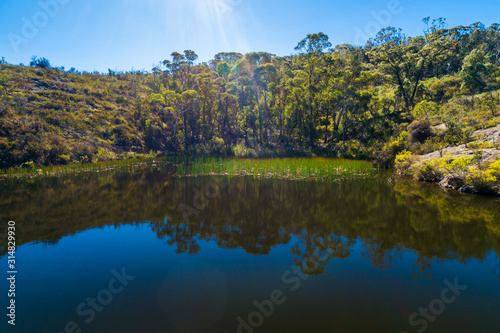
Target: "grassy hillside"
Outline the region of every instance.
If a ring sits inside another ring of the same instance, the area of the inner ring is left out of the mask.
[[[69,73],[50,68],[36,68],[6,65],[0,65],[0,100],[3,105],[0,115],[0,166],[4,167],[32,161],[41,165],[53,164],[64,164],[72,162],[88,162],[94,159],[114,158],[113,152],[134,151],[145,151],[144,136],[136,121],[142,100],[147,100],[147,89],[139,83],[141,74],[113,77],[97,74],[83,74]]]

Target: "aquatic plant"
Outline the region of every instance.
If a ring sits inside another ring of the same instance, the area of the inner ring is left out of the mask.
[[[162,158],[147,157],[126,159],[88,163],[84,163],[71,165],[49,166],[37,166],[31,162],[20,167],[14,167],[7,169],[0,170],[0,177],[28,178],[44,176],[62,176],[67,174],[71,174],[87,172],[95,172],[110,171],[118,169],[122,170],[125,169],[132,171],[138,168],[150,166],[162,166],[168,164],[180,163],[180,159],[176,157],[166,157]]]
[[[339,159],[321,158],[294,158],[272,159],[229,159],[221,158],[203,157],[188,161],[185,165],[178,166],[177,171],[178,176],[226,175],[231,177],[242,176],[252,176],[255,178],[266,178],[300,180],[329,181],[338,181],[349,178],[370,177],[374,176],[377,172],[371,163],[364,161]]]

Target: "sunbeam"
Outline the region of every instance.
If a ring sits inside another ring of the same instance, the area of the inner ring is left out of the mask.
[[[247,40],[240,22],[242,18],[241,8],[243,5],[243,0],[189,0],[177,3],[177,28],[185,44],[194,46],[206,43],[212,41],[216,44],[221,45],[227,50],[244,52],[247,48]]]

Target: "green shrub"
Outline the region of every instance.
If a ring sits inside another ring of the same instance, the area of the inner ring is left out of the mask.
[[[98,152],[93,156],[93,162],[97,162],[114,160],[117,158],[117,154],[110,150],[104,148],[100,148],[96,151]]]
[[[494,148],[495,146],[495,144],[489,141],[475,141],[477,142],[472,142],[467,144],[467,147],[471,149],[483,149]]]
[[[245,158],[254,158],[258,156],[257,152],[254,149],[246,147],[244,144],[239,144],[233,147],[233,152],[236,157]]]
[[[377,164],[385,167],[389,167],[393,165],[397,155],[408,148],[408,141],[409,133],[406,131],[402,131],[397,138],[394,138],[389,142],[384,145],[378,144],[371,145],[372,147],[368,148],[366,155],[370,156],[370,158],[374,158]]]
[[[62,154],[60,155],[60,159],[63,163],[61,164],[67,164],[71,163],[71,156],[67,154]]]
[[[487,172],[489,176],[495,177],[497,182],[500,182],[500,159],[497,159],[497,160],[491,163],[488,167]]]
[[[33,169],[35,167],[35,163],[33,161],[29,161],[27,162],[26,162],[22,164],[22,168],[31,169]]]
[[[420,121],[417,120],[413,122],[408,126],[409,138],[410,143],[424,143],[427,139],[431,137],[431,129],[430,124],[428,121],[424,120],[420,120]]]
[[[443,144],[431,137],[427,139],[424,143],[416,143],[412,144],[409,146],[410,150],[416,154],[417,154],[421,155],[430,153],[441,149]]]
[[[481,194],[487,194],[489,195],[498,194],[499,183],[497,178],[493,175],[487,170],[481,170],[476,167],[473,167],[470,174],[467,177],[467,183],[472,185],[477,192]]]
[[[445,169],[446,159],[433,159],[429,160],[423,161],[419,164],[415,166],[415,177],[419,180],[429,182],[437,182],[441,181],[444,177],[445,173]]]
[[[444,136],[443,141],[448,144],[453,145],[458,145],[466,143],[469,139],[471,134],[472,134],[470,130],[464,130],[462,126],[454,122],[450,122],[447,124],[448,128],[444,133]]]
[[[414,165],[418,162],[418,157],[410,152],[406,150],[397,155],[395,161],[395,169],[401,174],[407,176],[413,176],[413,169]]]
[[[465,179],[473,162],[474,157],[463,156],[455,159],[451,159],[451,157],[445,157],[448,159],[444,167],[448,174],[456,178]]]
[[[357,159],[361,158],[362,153],[362,149],[361,144],[358,140],[348,140],[350,141],[343,142],[341,145],[341,153],[342,157],[346,158]]]

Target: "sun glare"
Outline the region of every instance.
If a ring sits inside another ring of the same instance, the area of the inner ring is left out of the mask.
[[[178,2],[179,9],[177,18],[179,22],[180,31],[185,42],[190,45],[201,45],[207,41],[211,41],[229,51],[241,51],[246,49],[246,39],[244,35],[241,23],[241,10],[242,0],[190,0]]]

